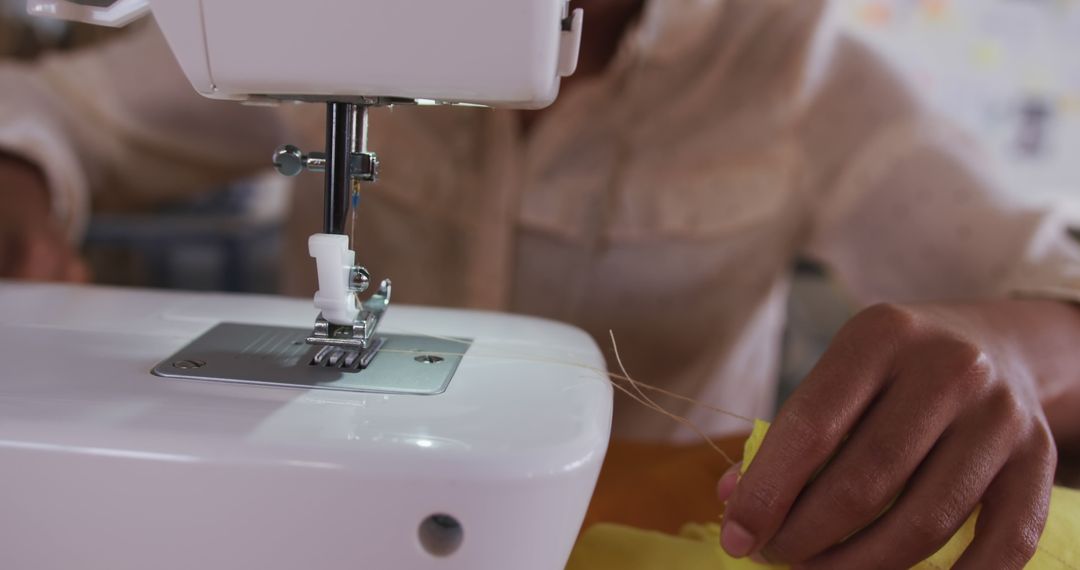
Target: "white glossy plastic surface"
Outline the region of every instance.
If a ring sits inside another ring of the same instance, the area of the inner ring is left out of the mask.
[[[518,108],[542,108],[556,99],[561,77],[574,72],[583,21],[580,12],[571,15],[569,30],[562,30],[567,0],[304,0],[120,0],[109,9],[94,9],[99,13],[148,2],[176,57],[195,88],[207,97],[242,100],[262,96],[325,99],[365,96],[471,103]],[[63,0],[28,0],[35,14],[118,25],[87,16],[94,11]]]
[[[570,28],[569,33],[562,34],[560,50],[559,72],[560,76],[564,77],[571,76],[576,70],[579,58],[581,36],[584,19],[584,12],[582,8],[578,8],[573,10],[570,16]]]
[[[216,92],[210,70],[210,62],[204,39],[203,15],[200,2],[189,0],[164,0],[153,2],[153,14],[180,66],[196,91],[207,96],[213,96]]]
[[[592,339],[577,329],[543,320],[463,311],[391,307],[383,325],[386,331],[475,338],[446,392],[436,396],[382,395],[163,379],[148,374],[152,366],[219,321],[309,326],[315,315],[308,301],[270,297],[185,294],[88,287],[0,284],[0,465],[4,466],[0,495],[0,567],[18,569],[189,570],[195,568],[481,570],[486,569],[553,570],[563,567],[590,497],[607,444],[611,410],[611,389],[603,375],[570,363],[601,369],[604,362]],[[427,553],[417,539],[420,522],[433,513],[451,514],[464,525],[461,549],[442,559]]]
[[[27,0],[27,12],[32,15],[62,19],[97,25],[112,27],[122,27],[149,13],[150,9],[149,0],[118,0],[110,5],[105,7],[80,4],[66,0]]]
[[[349,237],[345,235],[329,234],[315,234],[309,237],[309,255],[315,259],[318,278],[319,288],[314,297],[314,305],[328,322],[340,325],[353,325],[359,312],[356,296],[349,289],[351,271],[355,261],[355,252],[349,248]]]

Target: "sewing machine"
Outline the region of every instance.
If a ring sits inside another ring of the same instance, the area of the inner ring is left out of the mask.
[[[285,144],[271,158],[281,174],[325,173],[324,232],[309,239],[320,285],[312,303],[272,297],[189,294],[57,285],[0,284],[0,457],[5,483],[0,490],[0,567],[58,569],[318,568],[485,569],[553,570],[564,565],[579,529],[606,450],[611,418],[611,393],[600,352],[589,336],[571,326],[503,314],[397,306],[390,310],[391,284],[386,278],[361,302],[372,276],[356,261],[343,223],[358,192],[378,177],[378,157],[367,147],[368,107],[380,105],[453,104],[539,108],[554,101],[561,77],[574,71],[583,18],[562,0],[202,0],[28,1],[30,13],[118,27],[152,12],[194,89],[209,97],[263,104],[294,100],[327,105],[326,152],[305,152]]]

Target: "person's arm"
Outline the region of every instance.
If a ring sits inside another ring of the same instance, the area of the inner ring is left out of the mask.
[[[34,165],[16,157],[0,153],[0,217],[0,276],[28,280],[81,282],[88,280],[88,272],[60,225],[51,214],[51,205],[44,174]]]
[[[972,144],[925,117],[888,72],[857,44],[842,43],[835,69],[803,126],[809,157],[823,206],[809,235],[809,253],[826,263],[858,298],[871,305],[843,328],[811,374],[780,411],[754,463],[733,490],[729,484],[722,545],[733,555],[759,554],[768,559],[816,568],[908,567],[933,554],[981,504],[980,525],[958,568],[1022,568],[1034,551],[1044,523],[1058,450],[1069,453],[1080,441],[1080,311],[1067,302],[1080,298],[1080,252],[1058,223],[995,192]],[[1054,298],[1041,300],[1023,298],[1034,293]]]
[[[268,166],[273,147],[287,139],[282,113],[274,109],[246,107],[234,102],[212,101],[199,96],[184,77],[156,26],[151,22],[101,46],[47,57],[35,64],[0,63],[0,155],[0,188],[21,194],[34,193],[20,165],[33,164],[47,184],[52,221],[67,238],[78,239],[91,208],[123,209],[138,208],[201,191]]]

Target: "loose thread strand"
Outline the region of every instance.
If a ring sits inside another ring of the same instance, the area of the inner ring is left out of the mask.
[[[606,370],[570,361],[538,357],[534,355],[517,355],[507,352],[492,355],[476,354],[477,348],[472,341],[451,337],[422,333],[407,333],[461,344],[472,349],[471,357],[484,356],[495,358],[505,358],[561,365],[574,367],[607,376],[611,385],[644,407],[667,417],[672,420],[689,428],[730,465],[735,463],[703,430],[687,417],[669,411],[646,394],[645,389],[721,414],[752,424],[752,419],[661,388],[634,379],[628,372],[622,360],[613,331],[608,330],[616,362],[622,374],[616,374]],[[465,357],[464,353],[422,351],[427,354],[460,357]],[[413,354],[419,351],[383,349],[384,352]],[[631,387],[632,391],[616,381],[624,381]]]
[[[674,399],[682,401],[709,411],[731,417],[752,425],[754,420],[750,418],[665,389],[644,382],[602,369],[571,361],[527,355],[513,354],[508,352],[489,354],[479,354],[475,352],[477,348],[467,341],[445,337],[415,333],[407,333],[461,343],[473,348],[470,357],[502,358],[575,367],[580,369],[605,375],[612,379],[629,382],[642,389],[655,392]],[[466,353],[389,349],[380,349],[380,352],[407,354],[430,354],[438,356],[455,357],[463,357]]]
[[[628,373],[622,361],[614,335],[613,330],[609,329],[609,335],[614,355],[618,365],[623,374],[640,397],[651,404],[655,408],[661,409],[661,406],[647,396],[634,379]]]
[[[690,428],[699,436],[730,465],[734,465],[735,462],[702,430],[693,422],[687,418],[669,411],[646,396],[642,390],[637,386],[637,381],[632,378],[626,369],[622,361],[615,338],[613,331],[609,330],[609,334],[612,344],[613,352],[620,370],[625,377],[635,388],[642,398],[650,404],[653,410],[674,420]],[[612,385],[618,385],[613,382]]]

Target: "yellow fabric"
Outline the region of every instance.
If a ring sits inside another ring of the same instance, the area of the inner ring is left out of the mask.
[[[685,525],[678,536],[610,524],[597,524],[584,532],[572,554],[566,570],[756,570],[785,567],[760,564],[744,559],[734,559],[728,556],[719,545],[720,526],[715,523]],[[1055,486],[1052,493],[1048,522],[1037,552],[1027,568],[1037,570],[1074,570],[1080,567],[1080,491]],[[948,569],[960,556],[973,537],[977,515],[973,515],[949,543],[933,556],[915,567],[920,570]],[[768,422],[758,421],[745,446],[744,467],[752,462],[769,426]]]

